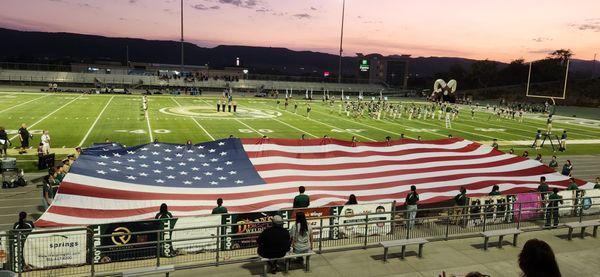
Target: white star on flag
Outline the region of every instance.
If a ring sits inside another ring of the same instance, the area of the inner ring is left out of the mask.
[[[158,179],[154,181],[157,183],[164,183],[164,180]]]
[[[168,179],[175,179],[175,177],[171,175],[167,176]]]
[[[105,171],[101,170],[97,171],[98,174],[103,174],[104,175],[107,173]]]

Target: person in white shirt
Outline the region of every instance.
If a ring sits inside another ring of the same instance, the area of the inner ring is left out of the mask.
[[[44,132],[43,130],[43,134],[41,137],[41,141],[43,145],[43,149],[42,147],[43,152],[45,155],[49,154],[50,147],[50,143],[51,139],[50,138],[49,133],[46,129]]]

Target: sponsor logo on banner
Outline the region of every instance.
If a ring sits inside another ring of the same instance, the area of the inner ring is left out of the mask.
[[[25,263],[34,268],[42,268],[57,267],[69,265],[78,265],[86,263],[86,246],[87,234],[84,229],[79,231],[72,231],[52,233],[45,233],[41,234],[31,233],[26,239],[23,250],[24,250]]]
[[[540,216],[540,212],[542,207],[541,199],[541,195],[536,192],[534,193],[521,193],[516,195],[516,201],[513,206],[513,208],[515,211],[515,221],[525,221],[537,218]],[[520,209],[520,214],[518,213]]]
[[[221,225],[221,215],[209,215],[211,216],[197,217],[186,217],[172,220],[175,221],[174,228],[177,229],[186,229],[184,230],[174,230],[170,235],[173,242],[170,244],[177,254],[182,254],[206,251],[211,250],[217,250],[217,227],[213,227]],[[213,226],[212,228],[201,228],[204,227],[208,227]]]
[[[287,213],[282,213],[275,211],[270,212],[261,212],[253,213],[235,214],[227,215],[225,221],[226,224],[235,224],[231,228],[227,228],[226,232],[230,235],[226,239],[224,245],[225,249],[236,249],[256,247],[256,240],[260,232],[271,226],[271,220],[274,215],[281,215],[285,221],[287,218]],[[285,224],[283,228],[288,228]]]
[[[307,219],[307,223],[311,226],[314,240],[320,238],[321,226],[323,233],[322,238],[325,239],[329,238],[330,234],[330,228],[328,228],[330,220],[329,218],[325,218],[321,220],[320,217],[326,217],[331,215],[331,208],[320,207],[322,208],[315,208],[297,209],[292,211],[290,225],[295,224],[296,212],[304,212]]]
[[[583,213],[586,214],[593,214],[600,213],[600,189],[590,189],[588,190],[583,190],[579,191],[582,204]]]
[[[158,237],[158,232],[152,232],[140,234],[135,234],[139,232],[162,230],[162,222],[154,220],[152,221],[128,222],[107,224],[92,226],[95,235],[100,235],[103,237],[96,237],[93,242],[97,250],[93,254],[93,261],[96,263],[102,263],[114,261],[122,261],[156,257],[156,244]],[[140,245],[134,245],[139,243],[145,243]]]
[[[365,225],[367,218],[369,222],[376,221],[387,221],[391,220],[391,214],[388,213],[392,210],[392,203],[384,203],[380,204],[366,204],[348,205],[340,207],[337,207],[339,217],[335,219],[335,225],[352,225],[350,226],[340,226],[334,227],[333,234],[333,239],[368,235],[381,235],[391,233],[391,226],[390,222],[384,223],[369,224],[367,229],[365,231]],[[374,213],[382,213],[387,211],[387,214],[371,214]]]

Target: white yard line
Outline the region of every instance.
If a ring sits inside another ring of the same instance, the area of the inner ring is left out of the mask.
[[[317,138],[319,138],[318,137],[306,131],[296,127],[292,125],[280,120],[276,118],[272,118],[276,121],[289,127],[299,131],[312,137]]]
[[[238,119],[235,119],[236,121],[245,126],[254,132],[258,133],[260,136],[264,136],[264,134],[263,134],[257,130],[256,130],[247,124],[243,122]]]
[[[148,132],[150,140],[150,142],[152,142],[154,141],[153,134],[151,127],[149,116],[149,114],[147,110],[145,112],[145,117],[147,122]]]
[[[287,113],[289,113],[300,117],[306,119],[313,121],[318,123],[329,127],[334,129],[338,129],[340,128],[335,126],[319,121],[315,120],[311,118],[307,118],[307,117],[296,114],[289,112]],[[376,140],[359,134],[351,132],[346,132],[355,136],[363,138],[374,142],[378,140]]]
[[[79,96],[73,99],[65,104],[42,118],[36,122],[28,126],[28,128],[31,128],[38,124],[44,120],[68,105],[82,97],[82,95]],[[11,140],[11,141],[19,136],[18,134],[9,139]]]
[[[402,134],[398,133],[388,130],[372,126],[358,122],[348,120],[342,117],[333,116],[323,112],[315,111],[318,113],[320,113],[330,117],[343,120],[351,123],[356,124],[369,128],[378,130],[384,132],[392,134],[399,136]],[[383,138],[382,140],[379,141],[383,141]],[[377,140],[372,140],[375,141]]]
[[[316,136],[306,131],[292,125],[276,118],[277,117],[273,117],[274,120],[289,127],[299,131],[308,135],[315,138],[318,138],[318,136]],[[270,108],[271,107],[266,104],[260,104],[262,105]],[[285,110],[283,111],[287,112],[289,111]]]
[[[24,105],[25,105],[32,102],[48,96],[50,95],[48,94],[43,96],[42,96],[25,102],[20,104],[16,105],[13,106],[0,111],[0,113],[2,113],[18,107]]]
[[[86,140],[104,112],[111,102],[113,100],[114,96],[112,96],[104,107],[96,118],[92,125],[90,127],[85,135],[81,141],[78,146],[82,146],[83,144]]]
[[[210,137],[210,139],[214,141],[216,139],[200,124],[197,120],[197,119],[191,116],[190,117],[203,132]],[[172,97],[171,96],[172,101],[174,101],[177,105],[181,107],[182,105]]]

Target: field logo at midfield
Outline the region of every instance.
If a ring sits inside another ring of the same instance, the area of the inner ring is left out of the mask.
[[[236,113],[230,112],[216,112],[216,106],[198,105],[194,105],[192,106],[167,107],[159,110],[162,113],[170,115],[178,116],[213,119],[217,118],[224,119],[242,119],[246,118],[257,119],[266,119],[278,117],[282,115],[280,112],[270,110],[249,108],[240,108],[238,105]]]

